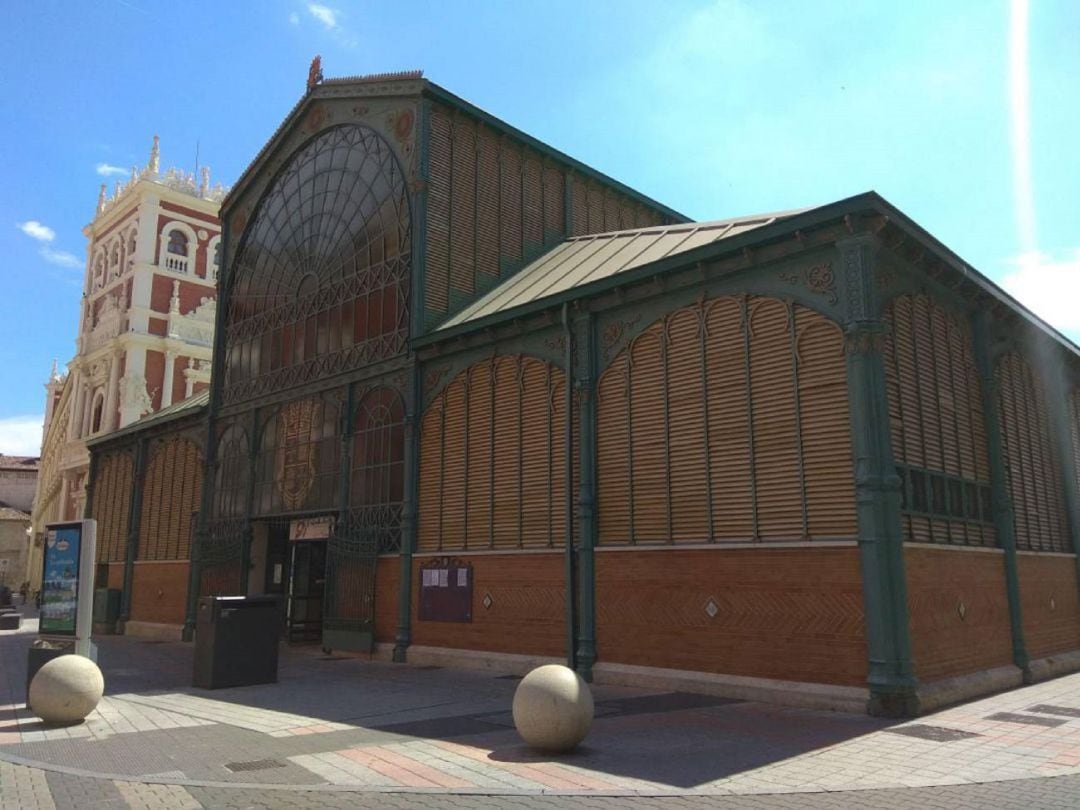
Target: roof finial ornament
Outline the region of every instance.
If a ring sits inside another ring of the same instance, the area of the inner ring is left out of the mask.
[[[309,69],[309,73],[307,81],[307,92],[309,93],[314,89],[317,84],[323,80],[323,75],[321,65],[321,55],[316,55],[312,61]]]
[[[50,382],[55,383],[60,381],[60,375],[59,375],[57,359],[54,358],[52,362],[52,366],[50,374]]]
[[[134,185],[138,180],[138,171],[137,167],[133,165],[131,169],[129,186]]]
[[[96,215],[100,215],[104,210],[106,203],[106,198],[107,194],[106,189],[106,184],[102,183],[100,187],[96,210]]]
[[[147,169],[150,174],[155,175],[159,172],[159,136],[155,134],[153,137],[153,142]]]
[[[210,167],[204,165],[201,169],[201,178],[197,196],[204,198],[208,196],[210,185]]]

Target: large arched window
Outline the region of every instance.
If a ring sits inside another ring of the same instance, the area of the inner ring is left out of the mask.
[[[377,547],[381,553],[400,549],[400,530],[404,485],[404,409],[400,395],[392,388],[380,387],[369,392],[361,399],[355,418],[350,486],[350,509],[363,528],[374,533]]]
[[[188,250],[188,241],[186,235],[178,229],[174,229],[168,234],[167,252],[172,254],[186,257]]]
[[[340,126],[322,133],[297,152],[270,187],[241,238],[227,278],[225,401],[241,401],[269,391],[302,384],[402,353],[406,348],[410,251],[410,225],[405,177],[389,145],[374,130],[361,126]]]

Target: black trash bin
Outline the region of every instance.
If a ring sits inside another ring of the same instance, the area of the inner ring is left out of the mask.
[[[279,599],[275,595],[242,597],[204,597],[199,600],[196,627],[194,675],[194,686],[211,689],[276,682],[281,622]]]
[[[68,640],[36,639],[28,649],[26,685],[26,701],[29,705],[29,697],[30,685],[35,675],[46,663],[55,658],[63,655],[74,654],[74,642]]]

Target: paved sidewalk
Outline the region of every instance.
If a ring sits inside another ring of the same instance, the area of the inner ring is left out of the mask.
[[[493,674],[395,665],[324,655],[313,649],[283,649],[279,684],[212,691],[191,688],[192,646],[112,637],[98,639],[107,697],[83,725],[47,730],[23,707],[26,651],[36,623],[30,621],[20,633],[0,632],[0,807],[332,807],[461,806],[708,807],[1080,807],[1080,675],[1069,676],[901,723],[848,714],[783,708],[704,696],[618,688],[596,688],[597,717],[585,747],[569,756],[540,756],[521,745],[508,712],[517,679]]]

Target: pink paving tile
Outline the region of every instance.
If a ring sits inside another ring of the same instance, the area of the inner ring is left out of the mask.
[[[438,787],[436,783],[418,777],[415,773],[388,763],[363,754],[359,749],[346,749],[335,752],[371,769],[394,781],[398,786],[419,787]]]
[[[432,741],[437,745],[449,751],[526,778],[551,788],[564,789],[617,789],[623,787],[618,783],[593,776],[581,774],[554,763],[534,762],[530,763],[499,760],[492,759],[485,750],[446,741]]]
[[[381,765],[399,769],[433,785],[448,788],[466,788],[477,787],[476,783],[468,781],[452,776],[402,753],[381,748],[370,747],[359,749],[352,749],[362,758],[352,757],[356,761],[382,772]]]

